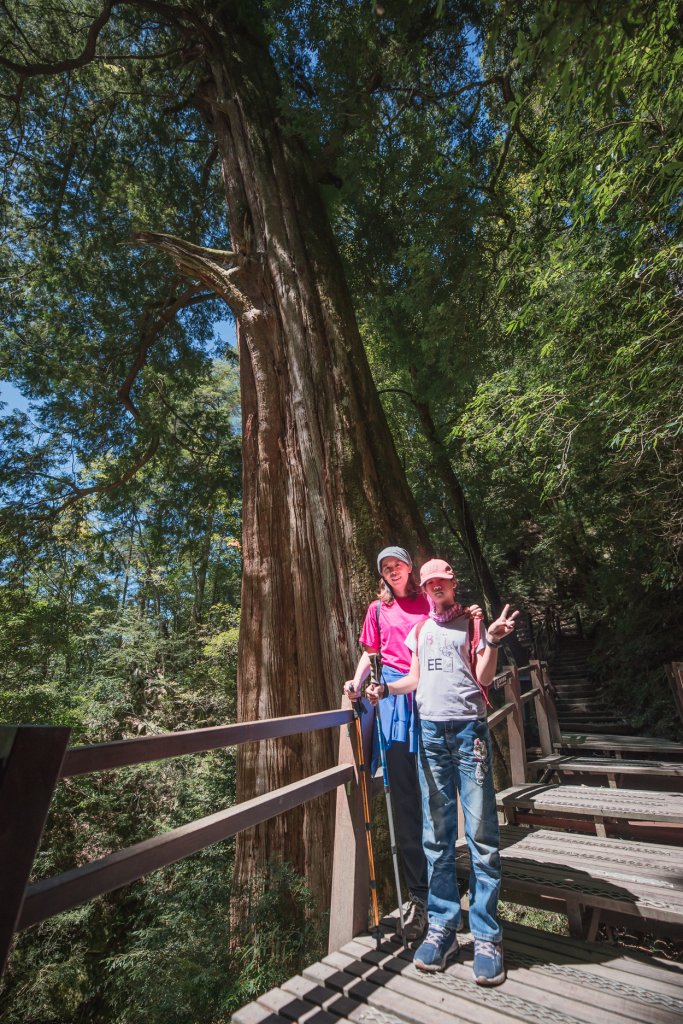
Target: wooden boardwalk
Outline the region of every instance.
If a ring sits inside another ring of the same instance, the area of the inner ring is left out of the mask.
[[[566,912],[573,937],[559,936],[512,923],[503,925],[507,981],[498,988],[479,988],[472,979],[473,940],[469,933],[460,934],[460,956],[442,973],[425,974],[413,967],[413,949],[403,949],[387,928],[379,951],[367,933],[329,946],[335,951],[233,1014],[233,1024],[334,1024],[347,1021],[359,1024],[501,1024],[514,1021],[535,1024],[671,1024],[683,1021],[683,966],[592,941],[600,922],[663,930],[668,936],[683,928],[683,794],[651,790],[615,789],[617,782],[634,775],[681,778],[683,745],[648,737],[618,736],[618,719],[607,716],[599,733],[591,736],[587,727],[601,721],[595,706],[581,708],[582,665],[566,667],[564,701],[566,731],[561,730],[546,669],[539,661],[529,664],[533,690],[522,695],[516,668],[501,674],[499,681],[505,688],[505,704],[490,716],[492,729],[507,720],[512,786],[498,796],[498,807],[511,823],[536,817],[571,830],[566,832],[509,825],[502,828],[503,898]],[[611,785],[593,786],[529,784],[521,705],[533,699],[543,757],[535,770],[570,768],[600,776]],[[641,825],[652,839],[665,839],[670,845],[607,838],[607,828],[627,829]],[[461,879],[469,876],[468,851],[460,842],[456,866]],[[567,748],[585,748],[588,756],[567,758],[558,755]],[[338,852],[348,864],[350,846],[346,837]],[[647,757],[652,754],[672,759],[673,765]],[[619,759],[625,754],[636,755],[629,761]],[[575,834],[588,829],[598,835]]]
[[[550,659],[549,669],[553,684],[557,712],[562,732],[578,731],[587,732],[623,733],[628,730],[627,724],[616,708],[603,697],[601,685],[590,676],[589,662],[593,644],[588,639],[564,634],[557,637],[555,648]]]
[[[671,846],[540,829],[503,826],[501,830],[501,852],[503,871],[503,900],[566,912],[574,935],[594,938],[600,922],[626,924],[639,930],[656,931],[668,937],[683,934],[683,846]],[[465,880],[469,878],[469,853],[465,840],[459,840],[457,850],[457,870],[459,877]]]
[[[505,984],[495,989],[480,988],[471,979],[472,939],[468,933],[461,933],[461,954],[443,973],[426,975],[413,967],[411,950],[404,950],[387,937],[378,952],[371,937],[361,936],[233,1014],[233,1024],[283,1024],[294,1021],[310,1024],[341,1024],[346,1021],[369,1024],[429,1024],[529,1022],[536,1024],[629,1024],[671,1024],[683,1022],[683,966],[551,934],[518,925],[506,924],[504,943],[508,976]]]

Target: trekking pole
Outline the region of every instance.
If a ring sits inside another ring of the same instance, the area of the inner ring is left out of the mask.
[[[379,707],[375,707],[375,718],[378,736],[384,791],[386,803],[390,842],[399,912],[399,932],[402,943],[405,947],[405,930],[397,846],[395,834],[393,808],[388,768],[386,743],[381,722]],[[376,683],[378,679],[377,655],[370,655],[371,671],[370,678],[372,683]]]
[[[359,700],[352,701],[353,714],[356,726],[356,732],[358,751],[358,768],[360,779],[366,837],[373,924],[373,931],[378,951],[381,947],[382,934],[380,930],[378,896],[372,840],[372,822],[370,812],[370,804],[368,791],[367,770],[364,759],[363,742],[361,723],[361,713],[366,712]]]

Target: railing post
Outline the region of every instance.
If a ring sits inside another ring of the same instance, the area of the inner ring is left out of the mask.
[[[367,929],[370,890],[366,835],[361,791],[358,776],[358,764],[355,721],[340,729],[339,756],[338,764],[356,764],[356,781],[337,788],[328,952],[334,952]],[[362,700],[366,711],[361,718],[363,736],[364,762],[369,767],[371,754],[375,710],[367,700]],[[342,701],[342,709],[351,708],[351,703],[345,696]],[[371,782],[368,767],[368,782]]]
[[[54,789],[59,776],[70,733],[70,728],[54,726],[2,726],[0,730],[0,756],[2,763],[0,770],[0,881],[2,888],[0,903],[0,974],[4,970],[12,940],[23,904],[27,883],[41,839]]]
[[[545,684],[540,662],[532,659],[529,664],[532,687],[537,688],[539,692],[535,695],[534,706],[539,735],[539,740],[543,756],[551,756],[554,752],[551,730],[547,705]]]
[[[543,683],[543,688],[545,696],[545,704],[553,746],[559,748],[562,744],[561,730],[554,698],[554,688],[550,679],[547,661],[541,661],[540,666]]]
[[[673,694],[674,702],[681,720],[683,722],[683,662],[673,662],[665,666],[668,680]]]
[[[512,785],[521,785],[527,781],[527,765],[520,683],[518,671],[516,665],[511,664],[504,690],[506,702],[513,703],[513,710],[507,719],[511,779]]]

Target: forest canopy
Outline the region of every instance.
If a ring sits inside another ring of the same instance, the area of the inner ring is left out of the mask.
[[[601,673],[618,681],[636,725],[658,715],[657,690],[640,682],[680,653],[682,499],[683,148],[683,31],[674,0],[522,3],[487,0],[292,2],[285,0],[4,0],[0,5],[0,304],[0,376],[27,398],[28,410],[0,409],[0,650],[0,711],[3,721],[67,723],[79,743],[255,718],[257,706],[281,715],[336,706],[341,682],[354,662],[359,620],[375,585],[372,553],[389,541],[452,559],[465,594],[497,613],[503,597],[536,615],[550,604],[579,611],[600,637]],[[267,979],[268,951],[237,946],[243,987],[225,985],[229,887],[254,884],[253,849],[227,846],[25,934],[11,963],[4,1009],[9,1021],[217,1020]],[[45,875],[202,814],[262,789],[266,778],[329,762],[331,746],[321,743],[236,764],[232,753],[107,781],[82,780],[59,791],[38,873]],[[311,909],[324,895],[326,869],[269,832],[271,902],[252,901],[254,920],[282,921],[283,970],[314,940]],[[301,820],[295,832],[329,849],[324,809]]]

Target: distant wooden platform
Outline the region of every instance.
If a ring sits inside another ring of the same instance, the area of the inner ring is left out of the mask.
[[[622,777],[654,777],[683,778],[683,761],[670,761],[590,756],[563,755],[557,754],[539,758],[528,763],[529,770],[537,775],[547,772],[546,781],[554,775],[558,777],[570,774],[600,776],[605,776],[609,784],[617,788]]]
[[[594,938],[600,922],[636,925],[643,930],[683,934],[683,846],[671,846],[504,825],[501,829],[501,856],[503,863],[503,898],[513,902],[564,911],[568,914],[572,934]],[[469,854],[465,841],[460,840],[457,853],[457,874],[464,879],[469,878]]]
[[[553,744],[558,749],[585,750],[605,752],[610,752],[618,756],[622,754],[640,754],[651,753],[665,757],[683,758],[683,744],[659,737],[643,736],[633,736],[594,732],[572,732],[562,731],[561,736],[561,742]]]
[[[474,984],[471,973],[472,943],[470,934],[461,934],[461,956],[442,973],[428,975],[418,972],[412,963],[412,950],[403,950],[388,938],[377,952],[373,938],[361,936],[232,1015],[233,1024],[283,1024],[297,1020],[309,1024],[339,1024],[350,1020],[359,1024],[471,1024],[502,1024],[515,1021],[529,1024],[680,1024],[683,1020],[683,966],[634,954],[624,953],[604,944],[597,945],[506,923],[504,943],[508,978],[502,986],[490,990]]]
[[[534,823],[542,825],[544,816],[567,827],[573,827],[572,820],[590,820],[599,835],[604,835],[606,822],[629,824],[642,821],[678,828],[683,825],[683,793],[647,790],[617,789],[571,785],[541,785],[528,784],[511,787],[496,794],[497,806],[504,813],[507,824]]]

